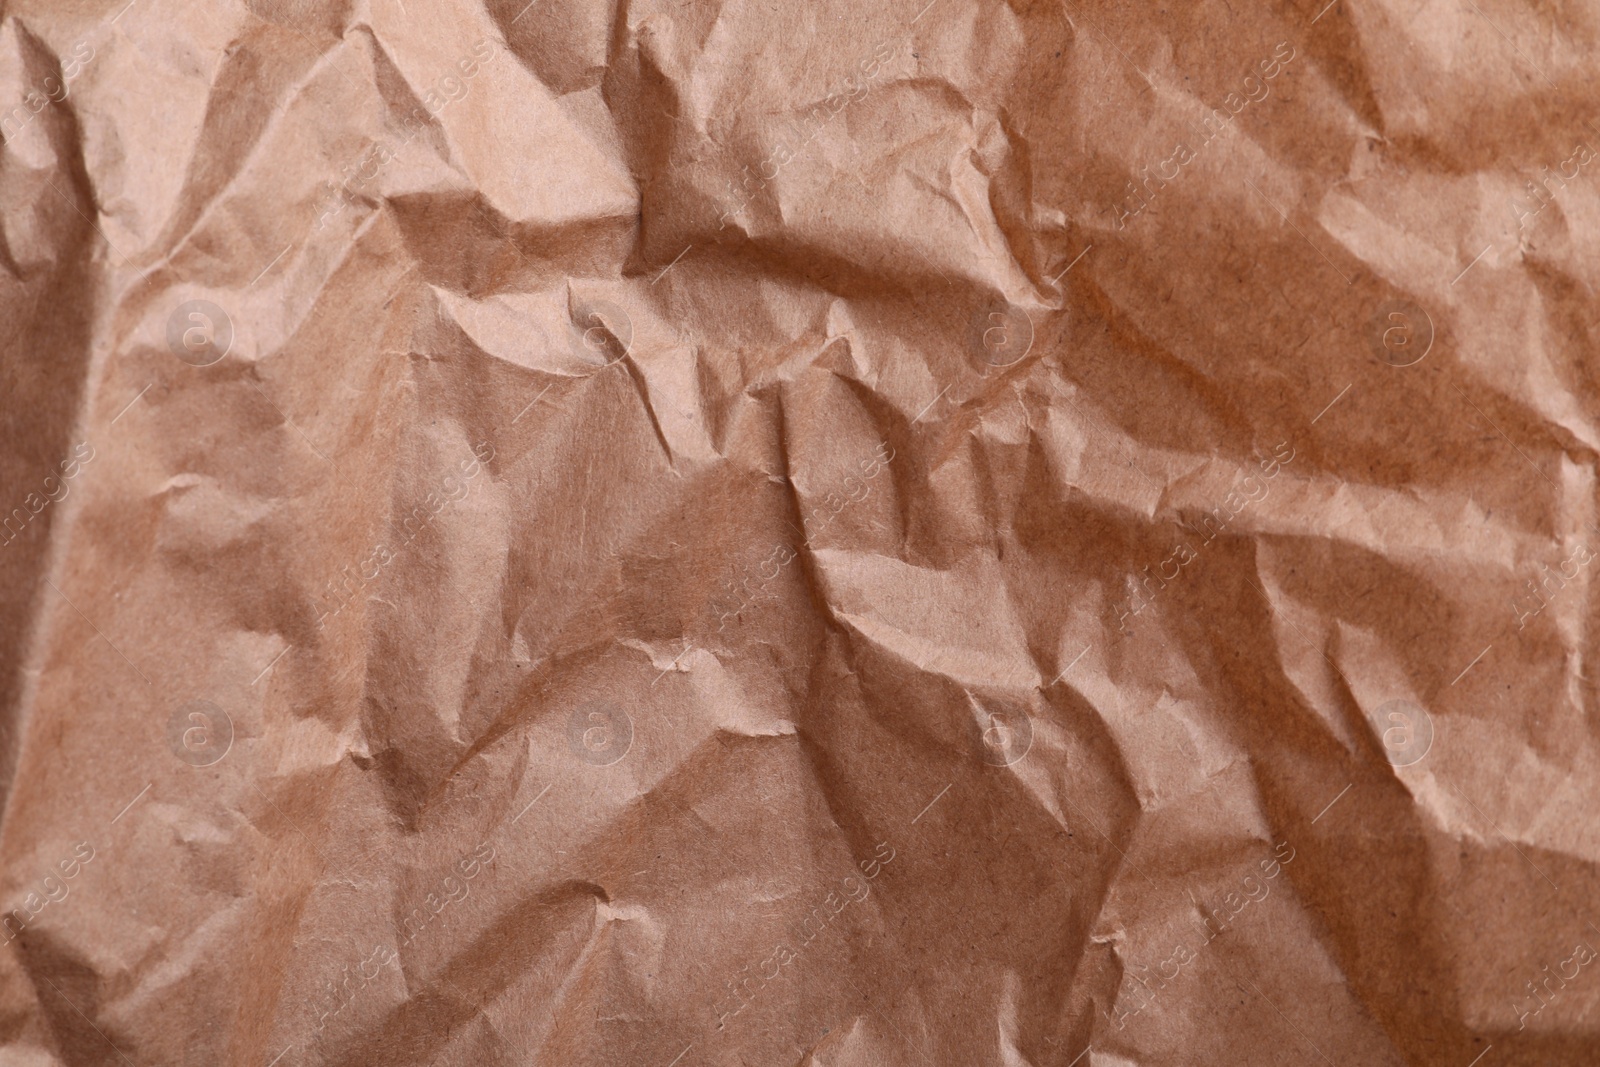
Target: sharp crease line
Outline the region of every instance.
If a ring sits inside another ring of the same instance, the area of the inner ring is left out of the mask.
[[[1249,179],[1245,178],[1246,182],[1271,206],[1278,212],[1285,222],[1293,228],[1306,242],[1320,256],[1346,281],[1348,285],[1353,284],[1353,280],[1347,275],[1315,244],[1311,240],[1289,217],[1285,212],[1274,203]]]

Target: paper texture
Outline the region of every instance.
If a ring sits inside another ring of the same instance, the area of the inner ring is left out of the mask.
[[[1353,0],[1291,4],[592,2],[588,0],[13,0],[0,6],[0,369],[5,415],[0,462],[0,1065],[809,1067],[1550,1066],[1600,1063],[1594,642],[1597,101],[1593,10],[1486,0]]]

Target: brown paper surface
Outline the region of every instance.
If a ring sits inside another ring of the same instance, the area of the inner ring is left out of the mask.
[[[1600,1064],[1594,684],[1596,239],[1600,234],[1593,9],[1502,0],[1342,0],[1287,4],[489,0],[13,0],[0,6],[0,509],[0,1065],[1058,1067],[1296,1064],[1486,1067]]]

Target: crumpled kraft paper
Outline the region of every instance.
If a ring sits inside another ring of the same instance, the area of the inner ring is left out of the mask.
[[[10,0],[0,10],[0,440],[0,1065],[868,1066],[1585,1065],[1600,1061],[1592,597],[1595,551],[1596,20],[1584,8],[1473,0],[1339,0],[1292,4],[568,2]]]

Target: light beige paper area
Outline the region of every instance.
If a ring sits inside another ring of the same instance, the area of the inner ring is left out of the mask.
[[[1600,1063],[1594,646],[1597,39],[1590,9],[1481,0],[1149,5],[918,0],[889,3],[25,0],[0,6],[0,592],[0,1062],[4,1067],[400,1065],[451,1067],[1134,1067],[1212,1065],[1547,1067]]]

